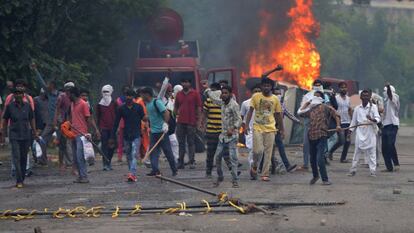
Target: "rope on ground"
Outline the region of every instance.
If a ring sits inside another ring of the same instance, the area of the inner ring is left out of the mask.
[[[227,193],[220,193],[218,196],[218,198],[219,202],[223,204],[228,200],[228,196]]]
[[[92,207],[92,216],[96,218],[100,217],[102,210],[106,207],[100,206],[96,206],[98,207]]]
[[[136,204],[134,207],[134,211],[133,209],[129,215],[130,216],[137,214],[142,210],[142,206],[140,204]]]
[[[141,204],[137,204],[132,208],[115,206],[115,208],[104,211],[107,207],[101,206],[88,207],[82,206],[77,206],[72,209],[68,209],[60,207],[54,211],[44,207],[43,211],[39,211],[35,209],[31,210],[23,208],[14,209],[8,209],[0,212],[0,219],[10,219],[16,221],[35,218],[37,216],[49,216],[56,219],[72,218],[80,218],[84,217],[89,218],[97,218],[106,215],[116,218],[123,216],[133,216],[139,214],[176,214],[186,212],[205,214],[213,212],[212,205],[205,199],[200,202],[206,205],[191,205],[188,207],[186,202],[179,202],[175,204],[178,206],[168,207],[151,207],[143,208]],[[230,199],[227,193],[221,193],[217,195],[219,201],[213,205],[216,206],[225,206],[231,209],[219,209],[214,212],[224,212],[235,211],[245,215],[250,212],[249,210],[253,208],[262,208],[255,205],[270,206],[321,206],[342,205],[346,202],[300,202],[296,203],[280,202],[275,203],[271,202],[256,203],[246,204],[236,198]]]
[[[112,218],[117,218],[119,215],[120,210],[119,206],[116,206],[116,208],[114,212],[112,214]]]
[[[181,207],[173,208],[169,208],[164,211],[163,210],[163,214],[171,214],[175,213],[179,211],[183,211],[187,209],[186,207],[186,203],[184,202],[180,202],[182,203],[175,203]]]
[[[239,213],[245,214],[246,214],[246,213],[245,209],[239,206],[238,206],[231,201],[229,201],[229,204],[235,208],[241,212]]]
[[[207,200],[203,199],[202,202],[206,204],[206,207],[207,209],[205,213],[206,214],[210,213],[212,211],[212,207],[211,209],[209,202]]]
[[[9,215],[7,215],[13,211],[10,209],[6,209],[8,210],[4,210],[2,214],[1,216],[0,214],[0,219],[8,219],[9,217]]]
[[[59,207],[58,210],[57,209],[54,213],[53,211],[53,218],[62,219],[64,218],[67,213],[66,209]]]

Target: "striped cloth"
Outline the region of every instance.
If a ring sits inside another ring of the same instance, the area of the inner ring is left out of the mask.
[[[217,105],[212,102],[210,98],[208,98],[204,103],[203,108],[204,110],[207,114],[207,124],[206,133],[221,133],[222,126],[221,111],[221,106]]]

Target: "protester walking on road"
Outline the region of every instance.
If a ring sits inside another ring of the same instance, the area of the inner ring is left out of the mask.
[[[149,154],[150,158],[152,170],[147,176],[153,176],[161,174],[159,168],[159,160],[161,148],[168,161],[172,172],[172,176],[177,176],[177,170],[173,153],[168,135],[169,127],[168,123],[170,119],[170,112],[166,108],[163,102],[159,99],[153,97],[154,94],[151,88],[148,87],[141,90],[141,95],[146,104],[151,133],[150,136],[150,149],[154,150]]]
[[[352,128],[350,130],[352,133],[355,129],[356,134],[355,139],[355,150],[351,168],[350,171],[349,176],[354,176],[356,173],[359,160],[361,154],[367,154],[369,167],[371,176],[374,177],[376,176],[376,144],[378,128],[376,124],[380,122],[380,117],[377,106],[371,103],[370,102],[370,94],[368,90],[363,90],[360,95],[361,100],[362,104],[357,106],[354,110],[350,127],[354,127],[358,126],[356,129]],[[362,124],[371,124],[369,125],[360,125]]]
[[[279,130],[282,138],[284,137],[284,130],[282,116],[282,108],[279,100],[272,92],[275,84],[274,81],[268,78],[262,78],[261,83],[261,93],[254,94],[251,100],[251,106],[247,115],[246,122],[250,122],[250,121],[255,110],[253,128],[253,162],[251,170],[251,175],[252,179],[257,179],[257,167],[262,157],[264,161],[261,177],[262,181],[269,181],[269,170],[271,162],[271,157],[276,134]],[[246,134],[251,130],[248,124],[246,126]]]
[[[78,178],[73,183],[89,183],[87,175],[87,166],[84,151],[84,140],[92,140],[91,134],[89,134],[88,129],[89,127],[93,127],[96,133],[97,138],[100,139],[100,135],[99,130],[92,123],[92,118],[88,104],[80,97],[80,90],[76,87],[71,87],[69,90],[71,103],[70,112],[70,117],[71,127],[73,128],[76,135],[75,139],[72,140],[73,161],[75,162],[78,172]]]
[[[57,88],[56,83],[53,79],[47,81],[47,84],[38,70],[34,63],[31,67],[36,74],[37,81],[40,86],[44,91],[45,96],[47,99],[47,114],[48,112],[47,118],[45,118],[44,124],[45,124],[41,134],[42,141],[41,145],[42,149],[42,156],[40,160],[40,164],[46,164],[48,160],[47,153],[47,146],[52,137],[56,127],[54,119],[55,119],[55,115],[57,106],[57,102],[59,95]],[[38,112],[38,110],[35,111]]]
[[[309,126],[308,133],[310,149],[310,160],[313,176],[312,180],[310,182],[311,185],[315,184],[321,177],[322,179],[323,185],[330,185],[331,183],[328,178],[325,163],[325,154],[327,146],[328,129],[330,118],[334,118],[336,122],[336,130],[339,131],[340,129],[340,121],[339,117],[336,113],[335,109],[323,103],[324,101],[323,96],[325,95],[320,91],[316,91],[313,98],[304,104],[299,111],[301,115],[309,119]]]
[[[205,133],[207,150],[206,157],[206,176],[211,178],[214,164],[214,160],[217,147],[219,143],[219,137],[222,130],[222,113],[221,104],[214,103],[211,98],[207,98],[204,102],[203,107],[203,111],[206,124],[206,128]],[[210,85],[210,90],[213,92],[220,92],[221,87],[219,83],[214,83]],[[230,163],[229,158],[229,153],[228,148],[224,148],[222,153],[224,153],[223,157],[226,161],[226,163]],[[220,97],[217,94],[216,99],[221,101]]]
[[[15,101],[15,96],[14,92],[17,90],[23,93],[22,101],[28,103],[34,113],[35,107],[33,98],[28,93],[27,95],[26,89],[27,85],[26,81],[22,79],[19,79],[15,81],[15,90],[14,90],[8,95],[7,96],[5,100],[4,107],[6,108],[7,106]],[[31,171],[32,165],[31,160],[29,156],[27,156],[26,171],[26,175],[30,176],[32,172]],[[15,176],[16,171],[15,170],[14,163],[12,163],[11,170],[11,176]],[[3,116],[4,114],[5,110],[4,112],[3,110]],[[32,143],[33,139],[31,139]]]
[[[195,169],[195,144],[196,132],[197,128],[201,128],[201,111],[202,105],[200,95],[197,91],[193,89],[191,84],[191,80],[187,78],[183,78],[181,83],[183,90],[177,93],[174,106],[174,113],[177,117],[177,121],[176,132],[179,145],[179,158],[178,169],[184,169],[184,158],[187,146],[188,146],[188,150],[189,164],[190,169]]]
[[[251,104],[251,99],[253,98],[249,98],[242,103],[240,112],[243,120],[242,125],[243,130],[245,135],[245,143],[246,147],[248,150],[248,156],[249,168],[251,168],[253,161],[253,128],[254,116],[255,112],[253,110],[252,116],[250,122],[246,122],[247,115],[249,111]],[[252,86],[250,90],[252,96],[253,95],[261,92],[261,90],[260,84],[256,85]],[[247,126],[248,123],[249,125],[250,132],[246,132]]]
[[[176,117],[174,114],[174,110],[175,96],[173,92],[173,88],[171,84],[169,82],[170,78],[169,77],[165,77],[160,91],[157,97],[159,99],[163,101],[164,105],[169,112],[170,116],[170,121],[176,122]],[[179,156],[179,145],[178,140],[176,134],[176,125],[174,125],[174,128],[168,130],[170,131],[168,136],[170,141],[171,148],[176,162],[178,162]]]
[[[77,170],[74,164],[73,157],[74,151],[72,151],[72,143],[69,139],[65,138],[61,131],[61,126],[65,121],[69,119],[71,102],[70,98],[70,94],[69,92],[70,88],[75,87],[74,82],[69,81],[64,84],[64,92],[60,93],[56,101],[56,107],[55,112],[54,119],[52,124],[56,127],[58,147],[59,159],[59,166],[62,173],[67,167],[72,167],[72,174],[77,175]]]
[[[33,110],[27,102],[23,101],[24,93],[22,90],[16,89],[13,96],[14,100],[7,105],[3,115],[2,136],[6,136],[8,132],[12,151],[12,162],[14,166],[16,175],[16,188],[22,188],[25,179],[27,160],[27,156],[32,139],[37,137]],[[8,131],[8,127],[10,127],[10,131]]]
[[[277,146],[279,154],[283,164],[282,166],[286,171],[287,172],[291,172],[296,169],[297,165],[295,164],[291,164],[287,156],[285,149],[285,147],[282,136],[281,136],[280,132],[277,132],[275,136],[275,143],[274,148],[272,154],[272,164],[271,173],[274,174],[276,173],[277,161],[276,163],[275,153],[275,149]],[[284,102],[284,97],[282,93],[282,89],[280,89],[276,87],[274,91],[274,93],[279,100],[282,106],[283,118],[286,116],[288,118],[292,121],[296,123],[300,123],[300,121],[294,114],[289,111]]]
[[[397,95],[394,86],[387,83],[384,88],[384,115],[383,119],[382,140],[382,151],[386,169],[384,172],[392,172],[399,171],[400,167],[396,146],[396,139],[400,121],[399,118],[400,103],[399,99],[399,95]]]
[[[221,100],[216,99],[209,95],[210,91],[211,90],[207,90],[207,94],[212,100],[216,104],[221,105],[221,132],[218,139],[218,143],[217,148],[214,155],[216,163],[216,166],[218,177],[214,185],[218,186],[224,179],[222,168],[223,152],[224,148],[228,148],[230,157],[231,167],[232,180],[233,188],[238,188],[238,175],[237,171],[238,167],[238,152],[237,148],[239,128],[240,128],[242,122],[239,109],[239,105],[237,103],[233,98],[232,89],[228,86],[223,86],[221,89]]]
[[[303,165],[297,170],[302,170],[307,171],[309,168],[310,148],[308,135],[309,127],[309,118],[303,116],[304,129],[303,138]],[[299,110],[304,109],[303,110],[303,111],[307,111],[310,109],[307,109],[303,108],[305,104],[312,100],[316,91],[320,91],[323,92],[323,88],[322,83],[320,80],[315,80],[313,83],[312,90],[305,94],[302,99],[298,113],[299,116]]]
[[[97,123],[100,130],[101,138],[101,148],[103,152],[107,159],[103,159],[103,170],[106,171],[112,170],[112,165],[111,163],[115,149],[115,143],[110,141],[110,140],[114,126],[115,119],[118,106],[116,102],[112,99],[113,87],[110,85],[103,86],[101,91],[102,97],[96,107],[96,113]]]
[[[340,90],[338,95],[336,95],[336,100],[338,105],[338,109],[337,111],[340,117],[341,121],[341,129],[347,128],[350,126],[352,115],[352,110],[350,101],[350,97],[347,94],[348,91],[346,82],[341,82],[339,85]],[[350,139],[350,130],[341,130],[338,134],[338,139],[336,144],[332,147],[328,153],[328,157],[331,161],[333,158],[333,154],[341,145],[343,148],[340,159],[340,163],[346,163],[349,161],[346,159],[351,142]]]
[[[130,89],[126,91],[125,104],[121,106],[118,110],[115,121],[112,135],[111,139],[111,143],[115,141],[115,135],[117,135],[118,128],[121,120],[123,120],[125,125],[123,132],[123,142],[124,150],[126,154],[128,163],[128,168],[129,172],[127,176],[127,182],[137,182],[137,158],[138,151],[140,147],[141,141],[141,124],[144,119],[145,115],[144,111],[141,105],[134,103],[135,93],[133,90]]]
[[[118,162],[122,162],[123,150],[123,135],[124,135],[123,131],[125,126],[124,125],[124,120],[122,119],[120,120],[117,138],[117,152]],[[126,85],[122,87],[122,95],[118,97],[116,102],[119,107],[125,104],[126,100],[126,94],[128,90],[129,92],[130,87]]]

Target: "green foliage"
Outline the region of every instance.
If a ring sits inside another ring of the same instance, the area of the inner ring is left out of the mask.
[[[385,81],[389,81],[395,86],[400,95],[402,104],[405,106],[414,101],[414,60],[411,58],[414,53],[414,25],[413,21],[408,14],[398,14],[394,11],[389,11],[385,9],[362,8],[331,4],[316,0],[315,11],[317,16],[321,23],[321,30],[320,37],[316,43],[321,54],[322,64],[321,76],[329,76],[346,79],[359,80],[361,88],[379,89],[381,93]]]
[[[67,79],[75,80],[83,85],[99,78],[107,69],[111,61],[111,49],[114,42],[122,38],[124,24],[133,19],[147,17],[159,7],[161,0],[52,0],[1,0],[0,5],[0,81],[3,85],[7,79],[25,78],[31,83],[33,75],[29,67],[32,62],[36,63],[39,69],[45,76],[53,78],[61,82]]]

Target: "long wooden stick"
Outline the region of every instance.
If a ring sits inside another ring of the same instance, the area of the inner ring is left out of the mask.
[[[166,134],[167,133],[163,133],[161,136],[151,149],[147,151],[147,152],[142,160],[142,161],[146,161],[144,160],[148,159],[149,156],[152,152],[164,138]]]
[[[373,125],[376,123],[365,123],[357,125],[351,127],[343,128],[339,129],[343,131],[344,130],[348,130],[354,128],[356,128],[362,126],[366,126]],[[331,132],[338,130],[336,129],[330,129],[326,131]]]
[[[220,194],[215,193],[205,189],[195,186],[189,184],[173,179],[160,175],[157,175],[156,178],[173,183],[178,185],[192,189],[203,193],[211,195],[216,197]]]
[[[86,134],[83,133],[78,129],[71,124],[71,129],[72,129],[83,136],[84,137],[89,141],[102,156],[104,160],[107,160],[105,161],[110,162],[110,159],[106,156],[108,155],[105,155],[101,148],[95,143],[94,143],[92,139],[88,139],[90,138],[86,137]]]
[[[165,177],[161,175],[158,175],[154,177],[163,180],[168,181],[175,184],[189,188],[207,194],[217,197],[221,196],[220,195],[220,194],[215,193],[208,190],[203,189],[199,187],[194,186],[189,184],[184,183],[171,178]],[[255,205],[254,204],[245,202],[239,199],[238,200],[239,204],[246,206],[250,206],[250,207],[262,212],[267,215],[270,215],[271,213],[263,208]]]

